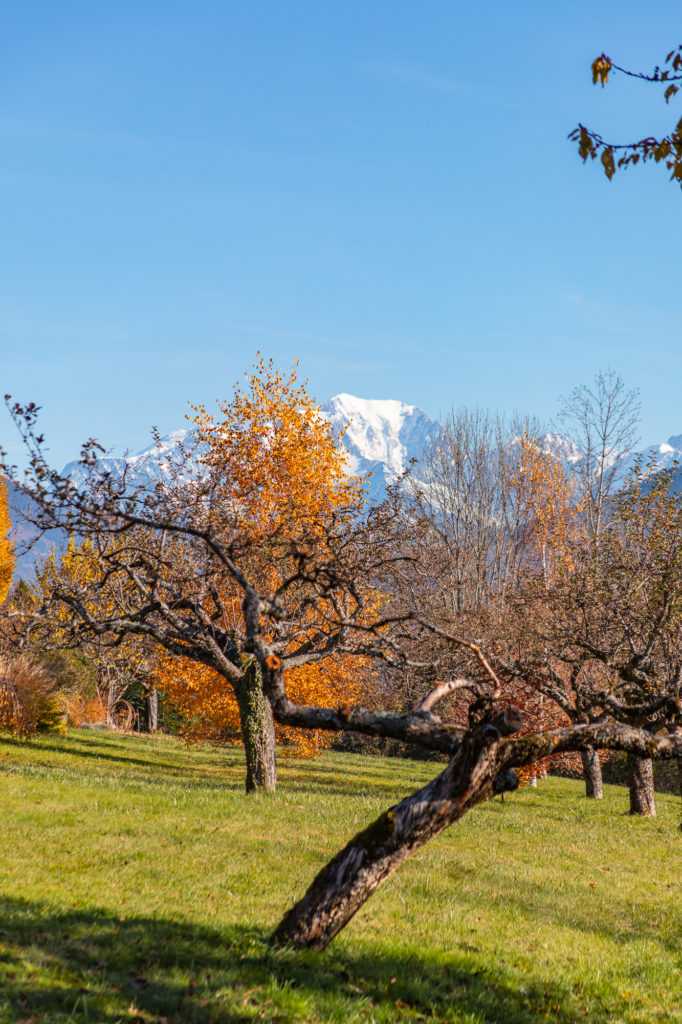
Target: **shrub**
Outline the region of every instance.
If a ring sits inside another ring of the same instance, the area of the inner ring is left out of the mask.
[[[65,731],[64,715],[59,703],[54,682],[50,674],[42,664],[34,662],[27,656],[21,656],[0,665],[0,729],[9,731],[18,736],[26,737],[38,732],[55,731]]]

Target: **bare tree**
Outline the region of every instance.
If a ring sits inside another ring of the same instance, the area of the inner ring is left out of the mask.
[[[628,389],[620,376],[610,369],[598,372],[592,385],[579,385],[563,400],[559,419],[582,450],[582,456],[574,465],[590,536],[598,539],[603,528],[609,500],[623,471],[623,461],[632,451],[637,440],[641,406],[638,389]]]
[[[682,496],[673,489],[673,472],[655,472],[636,466],[622,489],[611,498],[608,521],[602,530],[599,545],[590,543],[589,535],[577,533],[567,551],[564,569],[548,587],[544,580],[529,580],[519,600],[517,632],[523,639],[523,652],[503,667],[529,679],[562,707],[573,721],[597,721],[609,717],[656,732],[673,729],[679,716],[682,693]],[[631,813],[651,815],[656,813],[651,763],[633,753],[628,758]]]

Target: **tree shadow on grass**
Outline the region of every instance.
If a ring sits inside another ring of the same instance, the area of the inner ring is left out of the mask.
[[[565,1024],[576,1019],[571,992],[526,980],[525,990],[467,953],[425,957],[380,946],[357,955],[342,944],[323,953],[268,949],[265,931],[236,926],[219,929],[173,920],[145,917],[118,917],[97,909],[56,910],[49,906],[0,897],[0,1021],[48,1024],[97,1021],[106,1024],[132,1019],[152,1024],[208,1024],[212,1022],[360,1020],[364,1014],[379,1021],[474,1021],[489,1024],[537,1024],[548,1019]]]
[[[12,747],[54,753],[116,765],[136,770],[147,770],[152,773],[152,780],[145,776],[145,783],[172,778],[194,788],[221,788],[243,792],[245,767],[243,751],[237,747],[225,747],[225,761],[222,768],[213,761],[207,764],[196,758],[193,763],[189,752],[186,762],[166,761],[162,755],[153,759],[131,756],[119,750],[119,745],[99,736],[74,736],[70,734],[61,742],[51,742],[46,739],[33,740],[2,736],[2,743]],[[355,777],[341,778],[338,769],[305,760],[281,759],[278,764],[279,781],[278,792],[302,792],[306,794],[336,795],[364,800],[370,793],[376,797],[394,801],[412,791],[409,783],[401,785],[390,779],[385,780],[362,774]],[[51,763],[48,770],[54,771],[56,767],[66,770],[66,766],[56,766]],[[416,779],[413,789],[419,788],[424,783]],[[366,789],[358,788],[364,781]]]

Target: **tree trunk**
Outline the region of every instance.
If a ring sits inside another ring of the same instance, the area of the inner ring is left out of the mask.
[[[603,795],[602,774],[600,758],[598,751],[591,747],[587,747],[581,751],[584,778],[587,798],[602,799]]]
[[[147,691],[146,699],[147,711],[147,728],[150,733],[158,731],[159,715],[159,700],[157,688],[155,686]]]
[[[255,658],[249,665],[236,689],[236,694],[239,707],[241,732],[246,758],[246,793],[276,790],[275,733],[271,707],[263,691],[260,668]]]
[[[490,794],[495,776],[494,755],[479,735],[476,740],[465,742],[446,769],[424,787],[387,811],[356,836],[321,870],[304,896],[284,917],[273,934],[272,941],[276,944],[324,949],[381,884],[410,854],[464,815],[469,809]]]
[[[628,752],[627,757],[628,781],[630,793],[630,814],[634,815],[651,816],[656,816],[653,771],[653,763],[651,758],[643,757]]]

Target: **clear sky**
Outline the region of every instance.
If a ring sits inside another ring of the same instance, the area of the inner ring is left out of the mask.
[[[681,2],[594,0],[463,3],[456,0],[58,0],[4,0],[0,44],[0,392],[43,406],[42,423],[58,466],[77,454],[80,441],[91,434],[119,451],[146,445],[151,424],[165,432],[182,425],[187,403],[226,398],[259,349],[282,365],[297,357],[319,401],[343,391],[366,397],[403,399],[435,416],[461,404],[525,410],[546,419],[556,413],[558,396],[609,366],[642,390],[644,443],[682,432],[682,270],[679,259],[682,195],[661,167],[629,170],[608,183],[596,164],[584,168],[566,134],[581,120],[615,142],[668,131],[682,113],[682,99],[667,108],[656,89],[617,75],[604,90],[591,86],[590,61],[603,50],[623,65],[648,70],[682,40]],[[18,457],[13,427],[3,413],[0,440]]]

